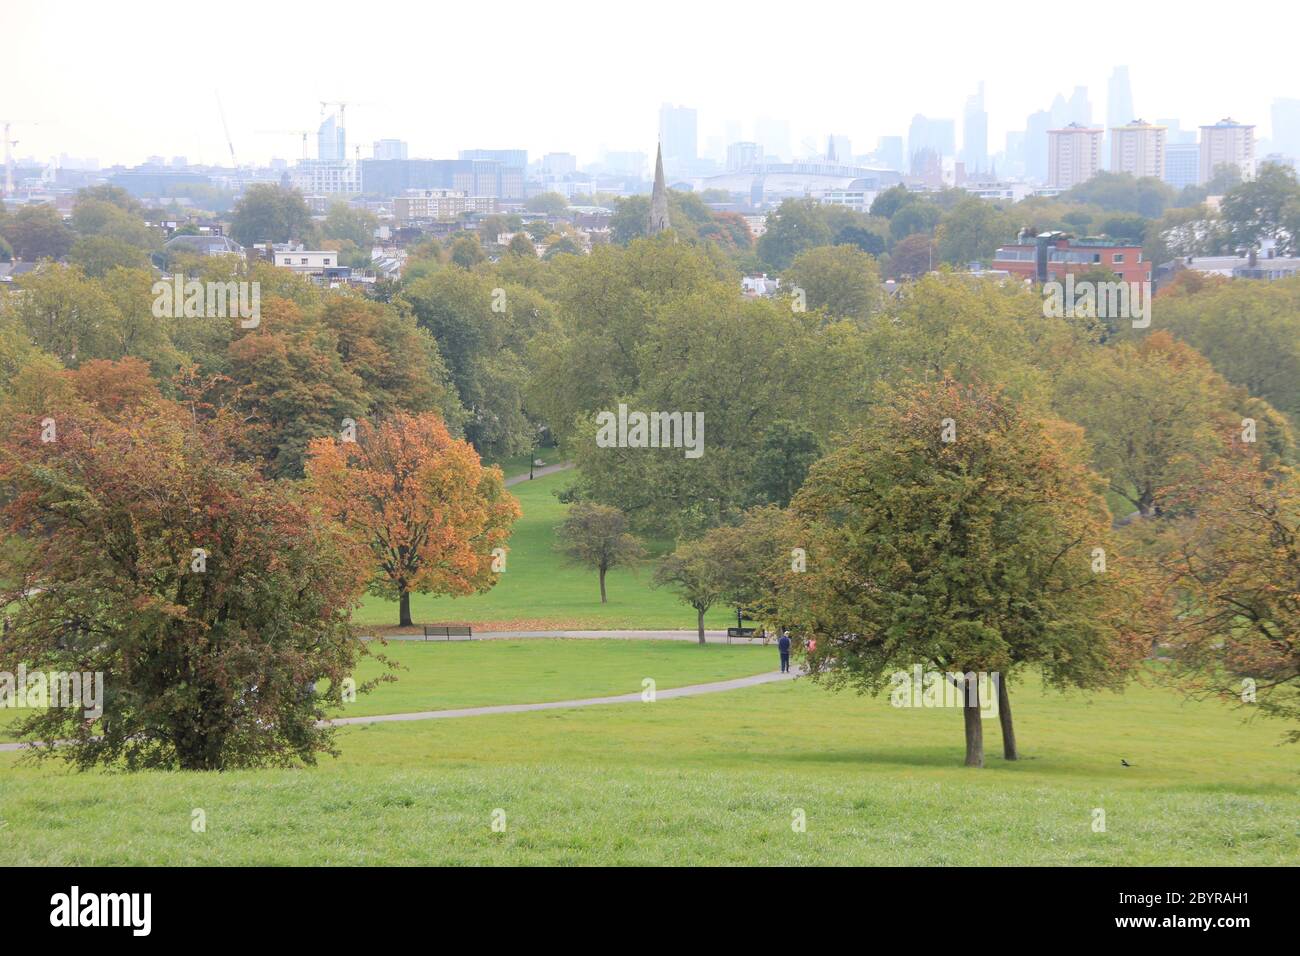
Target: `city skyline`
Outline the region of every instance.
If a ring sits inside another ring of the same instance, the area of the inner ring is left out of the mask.
[[[648,23],[623,11],[578,4],[605,13],[596,55],[578,53],[574,62],[607,74],[607,82],[580,84],[561,70],[548,70],[543,84],[528,75],[542,68],[529,51],[568,48],[569,36],[537,11],[514,6],[488,43],[440,46],[437,58],[395,56],[390,46],[358,44],[326,15],[307,23],[273,7],[234,3],[227,19],[248,25],[247,33],[220,47],[208,70],[169,73],[166,63],[138,48],[138,23],[166,23],[163,35],[200,35],[212,19],[202,11],[146,2],[130,25],[123,25],[108,8],[72,3],[87,29],[67,35],[67,15],[23,7],[8,15],[7,33],[22,40],[5,52],[13,70],[42,80],[11,87],[0,118],[14,120],[15,156],[46,160],[63,154],[97,159],[101,166],[138,164],[151,154],[229,165],[226,127],[240,166],[301,158],[301,138],[287,131],[319,126],[323,101],[346,97],[348,152],[385,138],[405,141],[411,156],[452,157],[464,148],[527,148],[532,156],[569,151],[585,165],[607,151],[654,153],[660,109],[667,103],[697,110],[699,154],[722,158],[729,143],[751,140],[764,120],[788,123],[791,153],[803,155],[810,140],[824,150],[828,132],[850,139],[857,154],[872,151],[880,137],[905,135],[913,115],[956,120],[960,139],[964,105],[981,82],[988,119],[987,153],[1001,152],[1008,134],[1026,130],[1026,118],[1077,87],[1086,87],[1096,119],[1106,115],[1108,82],[1115,68],[1127,66],[1135,113],[1147,117],[1177,117],[1188,130],[1231,116],[1272,139],[1273,101],[1300,96],[1300,88],[1286,66],[1282,35],[1247,36],[1244,24],[1215,26],[1223,69],[1189,74],[1177,66],[1200,34],[1193,24],[1168,23],[1159,13],[1101,3],[1090,15],[1123,10],[1125,29],[1064,66],[1026,67],[1033,59],[982,55],[995,38],[1003,51],[1023,42],[1026,50],[1072,23],[1065,12],[1038,11],[999,27],[997,38],[968,30],[949,38],[916,32],[901,13],[873,12],[869,37],[826,29],[824,18],[784,24],[779,44],[756,43],[724,14],[666,2]],[[412,31],[469,29],[468,12],[401,10],[396,20]],[[671,50],[674,68],[645,70],[616,54],[617,38]],[[58,48],[65,59],[102,64],[95,84],[77,83],[50,68],[38,51]],[[923,60],[906,44],[872,44],[870,38],[910,28],[928,54]],[[754,15],[778,21],[782,7],[759,3]],[[717,56],[719,47],[745,54],[737,59]],[[105,43],[123,51],[103,59]],[[1122,40],[1146,36],[1156,39],[1139,45]]]

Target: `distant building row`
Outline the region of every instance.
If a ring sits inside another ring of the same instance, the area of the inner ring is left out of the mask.
[[[1178,187],[1208,182],[1222,165],[1236,167],[1243,179],[1253,178],[1255,171],[1255,126],[1238,123],[1228,117],[1215,124],[1200,127],[1200,143],[1166,144],[1167,127],[1139,119],[1110,129],[1110,171],[1141,177],[1153,177]],[[1104,129],[1072,123],[1063,128],[1048,130],[1048,181],[1050,186],[1067,189],[1087,181],[1101,170]]]

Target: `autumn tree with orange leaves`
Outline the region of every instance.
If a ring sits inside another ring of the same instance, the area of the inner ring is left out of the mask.
[[[1166,599],[1165,614],[1150,617],[1163,623],[1161,638],[1175,665],[1174,676],[1192,694],[1208,693],[1252,707],[1269,716],[1300,720],[1300,474],[1283,467],[1271,473],[1261,469],[1256,458],[1240,448],[1209,465],[1182,493],[1195,504],[1195,515],[1175,522],[1163,534],[1158,562],[1166,589],[1160,596]],[[1300,743],[1300,728],[1289,732],[1291,741]]]
[[[320,752],[334,752],[325,714],[340,703],[363,646],[351,631],[350,612],[364,589],[359,546],[336,525],[307,508],[291,484],[267,481],[253,465],[235,459],[228,441],[229,418],[200,421],[160,394],[139,359],[91,361],[74,371],[45,372],[41,389],[20,374],[0,407],[0,605],[7,620],[0,638],[0,670],[102,675],[103,697],[96,709],[60,705],[36,710],[17,725],[19,735],[44,742],[34,754],[59,754],[83,769],[93,766],[210,770],[313,762]]]
[[[470,443],[452,438],[439,415],[429,412],[417,415],[399,413],[376,424],[359,422],[354,435],[313,440],[309,446],[306,470],[311,496],[324,513],[336,518],[369,548],[373,562],[371,592],[400,601],[399,626],[411,626],[410,596],[412,592],[458,595],[486,592],[496,583],[501,558],[513,524],[522,513],[515,499],[505,489],[500,468],[485,468]]]

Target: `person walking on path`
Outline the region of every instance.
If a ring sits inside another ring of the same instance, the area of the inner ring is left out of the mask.
[[[789,672],[789,667],[791,640],[788,629],[782,631],[780,638],[778,640],[778,646],[780,657],[780,669],[783,674]]]

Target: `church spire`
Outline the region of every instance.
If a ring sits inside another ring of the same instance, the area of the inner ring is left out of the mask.
[[[647,228],[647,235],[651,236],[670,228],[669,219],[667,189],[663,170],[662,151],[661,143],[657,151],[654,185],[651,197]]]

